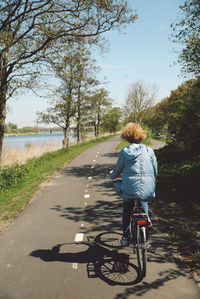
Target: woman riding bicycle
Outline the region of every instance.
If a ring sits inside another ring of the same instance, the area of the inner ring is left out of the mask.
[[[121,240],[121,245],[126,247],[129,243],[129,237],[130,233],[129,229],[131,212],[133,208],[135,199],[139,199],[144,210],[149,219],[149,226],[152,226],[149,216],[148,209],[148,200],[155,197],[155,179],[157,175],[157,161],[153,149],[145,145],[140,144],[146,137],[146,133],[138,124],[132,123],[128,123],[124,129],[121,134],[121,138],[127,140],[130,144],[124,147],[121,151],[117,162],[113,171],[110,172],[110,178],[115,180],[122,172],[122,181],[118,181],[114,183],[114,187],[116,191],[123,199],[123,215],[122,220],[123,236]]]

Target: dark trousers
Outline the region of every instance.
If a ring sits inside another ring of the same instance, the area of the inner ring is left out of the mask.
[[[122,221],[123,237],[129,237],[130,233],[130,228],[129,230],[130,223],[130,219],[131,213],[133,209],[135,203],[134,199],[129,199],[127,200],[123,200],[123,212]],[[142,206],[143,207],[146,214],[148,217],[148,203],[143,201],[140,201]]]

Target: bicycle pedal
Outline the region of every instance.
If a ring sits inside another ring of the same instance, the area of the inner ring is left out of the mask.
[[[146,243],[141,245],[142,249],[148,250],[149,249],[153,246],[150,245],[152,244]]]

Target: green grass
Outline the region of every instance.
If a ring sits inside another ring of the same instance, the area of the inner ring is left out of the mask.
[[[152,135],[152,137],[153,139],[161,141],[166,142],[166,138],[162,136],[158,136]]]
[[[34,158],[29,160],[24,164],[17,164],[9,167],[5,167],[1,170],[0,177],[0,225],[2,226],[4,222],[9,220],[16,216],[27,205],[31,198],[38,189],[41,183],[42,183],[52,176],[55,172],[61,169],[65,164],[69,162],[78,155],[82,152],[87,149],[114,136],[112,134],[111,136],[103,137],[87,142],[78,144],[70,147],[53,152],[44,154],[38,158]]]

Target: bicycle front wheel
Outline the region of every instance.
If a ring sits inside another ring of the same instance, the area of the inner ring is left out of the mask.
[[[138,265],[139,270],[139,274],[143,277],[145,277],[146,273],[147,263],[147,249],[145,249],[145,245],[147,240],[146,239],[146,228],[145,226],[139,227],[141,226],[137,225],[136,230],[136,249]]]

